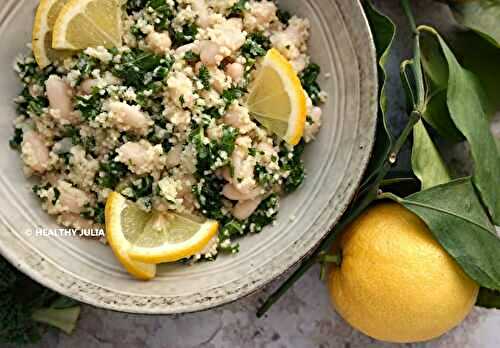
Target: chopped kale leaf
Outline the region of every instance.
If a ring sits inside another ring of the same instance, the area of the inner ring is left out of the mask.
[[[280,167],[284,170],[290,171],[289,176],[285,180],[283,187],[286,193],[290,193],[294,191],[301,185],[304,180],[305,176],[305,169],[303,161],[301,159],[302,154],[305,148],[305,144],[303,140],[290,151],[288,148],[282,145],[279,155],[279,159]],[[290,159],[289,156],[290,152],[292,154]]]
[[[98,177],[98,183],[100,186],[114,190],[121,180],[123,178],[129,173],[127,166],[123,163],[110,160],[109,162],[105,162],[100,164],[100,173]]]
[[[195,53],[191,50],[190,50],[185,53],[184,58],[188,64],[194,64],[200,61],[200,55]]]
[[[176,31],[171,26],[170,31],[170,36],[174,47],[177,47],[185,45],[194,41],[196,36],[198,32],[198,26],[194,23],[183,24],[181,31]]]
[[[265,55],[271,46],[270,40],[266,36],[261,33],[251,33],[247,38],[244,44],[241,49],[243,56],[248,59],[254,59],[261,56]]]
[[[288,25],[290,18],[291,20],[291,16],[290,12],[286,11],[285,11],[278,9],[277,13],[276,14],[280,22],[286,25]]]
[[[317,81],[320,72],[320,68],[318,64],[311,63],[301,72],[300,76],[301,83],[304,89],[307,93],[315,106],[319,105],[321,101],[320,95],[321,89]]]
[[[246,5],[248,2],[248,0],[239,0],[230,8],[228,17],[243,17],[243,14],[246,9]]]
[[[209,218],[219,220],[224,220],[224,215],[221,209],[222,209],[223,205],[221,192],[225,183],[224,179],[220,178],[215,175],[209,175],[211,176],[206,176],[201,180],[199,184],[193,186],[193,192],[199,204],[202,213]]]
[[[203,85],[203,86],[205,90],[209,90],[210,88],[210,73],[208,69],[205,65],[204,66],[203,64],[199,70],[198,77]]]
[[[14,132],[14,136],[12,138],[9,142],[9,144],[12,149],[19,150],[21,149],[21,145],[23,140],[23,133],[22,129],[18,128],[15,128]]]

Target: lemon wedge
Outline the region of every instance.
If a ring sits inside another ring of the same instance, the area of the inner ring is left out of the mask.
[[[69,0],[67,4],[63,7],[55,23],[53,32],[52,43],[53,47],[59,49],[66,49],[79,50],[91,47],[103,46],[107,48],[117,47],[121,46],[122,28],[122,23],[121,0]]]
[[[145,212],[119,194],[115,192],[109,195],[106,205],[106,231],[109,244],[127,269],[128,261],[141,266],[145,264],[155,264],[167,262],[174,262],[191,256],[202,251],[217,233],[219,226],[218,222],[213,220],[205,220],[198,217],[178,214],[169,212]],[[119,255],[125,255],[124,263]]]
[[[42,69],[51,64],[51,61],[63,59],[71,55],[73,53],[71,52],[52,49],[52,31],[58,15],[68,0],[41,0],[37,9],[32,34],[32,47],[34,56],[37,63]]]
[[[252,116],[261,124],[287,142],[292,145],[298,144],[303,135],[307,113],[306,96],[299,79],[289,61],[274,48],[269,50],[263,59],[262,64],[255,80],[252,85],[247,101],[247,105]]]

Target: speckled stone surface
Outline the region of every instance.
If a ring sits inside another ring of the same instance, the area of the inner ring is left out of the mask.
[[[249,297],[223,307],[200,313],[175,316],[142,316],[111,312],[84,306],[82,316],[77,331],[71,336],[50,332],[39,346],[43,348],[83,348],[150,347],[154,348],[223,347],[233,348],[238,347],[295,347],[299,348],[318,347],[386,347],[393,346],[370,339],[351,328],[331,309],[325,287],[318,278],[318,270],[316,267],[303,277],[271,310],[264,319],[255,318],[255,312],[260,300],[279,283],[270,284],[268,288]],[[412,347],[500,347],[500,311],[479,309],[475,309],[461,325],[439,339],[423,344],[405,346]],[[398,1],[377,1],[379,7],[394,18],[401,28],[395,47],[395,54],[391,61],[391,70],[397,73],[400,60],[409,56],[410,35],[400,10]],[[420,1],[414,4],[418,23],[434,24],[439,27],[446,27],[448,14],[442,5],[429,1]],[[392,75],[389,91],[392,96],[391,113],[393,128],[398,131],[404,124],[403,106],[397,75]],[[496,131],[500,136],[500,123],[497,123]],[[405,161],[404,155],[401,159],[403,169]]]

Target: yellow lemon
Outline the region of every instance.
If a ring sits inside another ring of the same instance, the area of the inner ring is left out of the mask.
[[[109,48],[121,46],[122,26],[121,0],[69,0],[60,12],[54,25],[52,41],[53,47],[59,49],[70,49],[74,50],[85,49],[89,47],[103,46]]]
[[[303,135],[307,113],[306,96],[299,79],[288,60],[284,57],[275,49],[270,49],[263,59],[261,66],[253,83],[247,101],[247,105],[251,115],[265,127],[277,135],[288,143],[294,145],[298,144]]]
[[[66,58],[73,53],[69,51],[56,50],[52,48],[52,32],[56,19],[63,7],[69,0],[41,0],[37,9],[32,34],[32,47],[35,60],[42,69],[49,65],[52,61]]]
[[[109,243],[118,258],[128,270],[131,264],[145,269],[146,265],[177,261],[191,256],[202,251],[217,234],[219,225],[217,221],[202,219],[195,216],[178,214],[170,212],[145,212],[119,194],[115,192],[109,195],[106,205],[106,232]]]
[[[348,227],[342,236],[338,246],[341,257],[340,266],[333,266],[328,280],[331,298],[334,306],[340,315],[354,327],[367,335],[380,340],[400,343],[424,341],[437,337],[459,324],[466,316],[474,305],[479,289],[478,285],[465,274],[459,266],[434,239],[424,222],[414,214],[399,204],[393,203],[380,203],[370,208]]]

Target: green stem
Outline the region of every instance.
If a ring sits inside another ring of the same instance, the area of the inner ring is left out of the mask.
[[[410,0],[401,0],[402,7],[408,19],[411,28],[415,38],[414,40],[413,57],[411,66],[415,80],[416,86],[416,103],[418,111],[423,112],[425,107],[425,87],[423,75],[422,70],[420,50],[419,34],[409,1]]]
[[[399,178],[385,179],[380,183],[380,187],[383,187],[399,183],[406,182],[412,182],[416,181],[416,179],[411,177],[407,177],[403,178]]]
[[[331,249],[338,235],[342,230],[359,216],[377,197],[380,183],[387,174],[394,163],[394,159],[398,154],[414,126],[420,119],[420,113],[415,111],[410,114],[409,120],[405,128],[396,141],[391,149],[390,153],[383,166],[370,189],[367,189],[364,195],[358,196],[359,200],[355,199],[348,208],[349,214],[343,216],[340,220],[330,231],[327,236],[311,256],[305,259],[286,281],[274,292],[269,297],[257,311],[257,317],[262,317],[274,303],[278,301],[293,285],[299,279],[318,261],[318,255],[322,252],[326,252]]]

